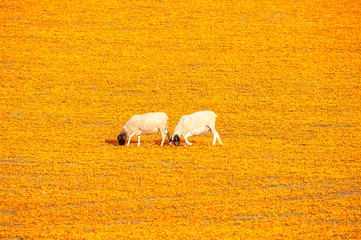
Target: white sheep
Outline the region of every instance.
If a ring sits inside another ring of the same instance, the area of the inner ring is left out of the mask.
[[[174,133],[170,141],[174,143],[176,146],[180,146],[180,136],[183,136],[185,140],[185,145],[192,145],[192,143],[188,142],[187,138],[191,136],[196,136],[201,135],[205,133],[209,130],[211,130],[214,136],[212,145],[215,145],[217,138],[220,144],[222,144],[220,137],[218,133],[215,128],[215,123],[217,115],[211,111],[201,111],[192,114],[183,116],[179,121],[174,131]]]
[[[162,141],[160,146],[163,146],[166,134],[168,136],[168,140],[170,143],[170,134],[167,129],[168,125],[168,117],[165,113],[161,112],[157,112],[155,113],[149,113],[142,115],[136,115],[131,118],[124,126],[121,132],[118,136],[119,145],[124,145],[126,141],[127,136],[129,136],[127,146],[129,146],[131,138],[135,135],[139,136],[138,137],[138,147],[140,144],[140,135],[147,135],[156,133],[159,130],[162,136]]]

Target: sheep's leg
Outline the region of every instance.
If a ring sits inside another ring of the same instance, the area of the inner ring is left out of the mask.
[[[167,130],[168,126],[168,120],[167,120],[164,130],[164,132],[168,138],[168,143],[170,146],[171,142],[170,140],[171,140],[169,131]]]
[[[140,135],[138,135],[138,142],[137,146],[141,145],[140,144]]]
[[[212,145],[215,145],[216,143],[216,138],[221,145],[222,143],[222,142],[219,135],[217,131],[214,130],[213,135],[214,133],[214,137]]]
[[[222,143],[222,142],[218,133],[215,129],[216,128],[213,128],[209,127],[211,130],[214,136],[212,145],[215,145],[216,143],[217,138],[218,140],[218,141],[221,145]]]
[[[162,141],[160,145],[161,146],[163,146],[165,139],[166,138],[162,136]]]
[[[187,138],[185,136],[185,146],[187,146]]]
[[[168,138],[168,143],[171,144],[171,141],[170,134],[167,130],[167,134],[166,134]]]
[[[158,128],[161,134],[162,138],[162,140],[160,146],[163,146],[165,140],[165,136],[166,136],[165,132],[163,131],[159,128]]]
[[[162,137],[162,141],[160,146],[163,146],[165,139],[166,135],[168,138],[168,142],[170,145],[170,134],[167,130],[166,128],[165,131],[162,131],[159,129],[161,133]]]
[[[163,146],[165,139],[165,134],[166,133],[162,132],[161,131],[162,141],[160,145],[161,146]]]
[[[218,141],[221,145],[222,143],[222,142],[218,133],[219,132],[216,132]]]
[[[134,137],[135,133],[131,133],[133,134],[130,134],[127,145],[128,147],[130,143],[130,141],[133,135]]]
[[[186,133],[184,136],[185,142],[185,146],[188,145],[190,145],[191,147],[192,143],[190,143],[187,139],[187,137],[193,136],[190,134]]]

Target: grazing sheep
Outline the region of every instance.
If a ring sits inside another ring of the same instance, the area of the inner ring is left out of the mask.
[[[220,144],[222,144],[220,137],[218,133],[215,128],[215,123],[217,115],[211,111],[201,111],[192,114],[183,116],[179,121],[174,131],[174,133],[170,141],[174,143],[176,146],[180,146],[180,136],[183,136],[185,140],[185,145],[192,145],[192,143],[188,142],[187,138],[194,135],[195,136],[201,135],[205,133],[209,130],[211,130],[214,136],[212,145],[215,145],[217,138]]]
[[[155,113],[149,113],[142,115],[136,115],[131,118],[124,126],[121,132],[118,136],[119,145],[124,145],[126,141],[127,136],[129,136],[127,146],[129,146],[131,138],[135,135],[139,136],[138,137],[138,147],[140,144],[140,135],[147,135],[156,133],[159,130],[162,136],[162,141],[160,146],[163,146],[166,134],[170,143],[170,134],[167,129],[168,123],[168,117],[165,113],[161,112]]]

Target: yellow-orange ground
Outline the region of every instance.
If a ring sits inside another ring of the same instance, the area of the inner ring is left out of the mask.
[[[293,1],[289,0],[199,1],[105,1],[40,1],[6,0],[0,2],[0,239],[105,239],[144,238],[155,239],[252,238],[275,239],[355,239],[361,236],[361,158],[360,91],[361,6],[358,0],[317,0]],[[170,117],[169,128],[171,134],[180,117],[200,110],[212,110],[218,115],[216,126],[224,145],[211,146],[213,134],[188,139],[195,144],[189,147],[160,146],[161,135],[141,136],[141,147],[136,147],[137,138],[127,147],[117,145],[116,138],[125,122],[133,115],[162,110]]]

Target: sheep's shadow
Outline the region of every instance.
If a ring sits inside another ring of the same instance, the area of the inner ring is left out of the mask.
[[[120,146],[118,142],[118,140],[114,139],[105,139],[105,143],[109,144],[110,145],[116,146]],[[147,140],[143,141],[143,143],[144,143],[148,142],[147,143],[151,142],[155,145],[159,145],[161,144],[161,140],[159,140],[145,141]],[[137,144],[138,142],[138,140],[132,140],[131,139],[130,144]],[[164,145],[169,145],[168,142],[168,140],[165,140]],[[142,146],[142,142],[141,140],[141,144]]]
[[[108,139],[106,139],[105,142],[106,143],[110,145],[117,146],[119,146],[118,140]]]

